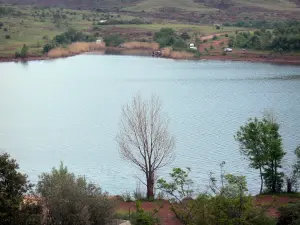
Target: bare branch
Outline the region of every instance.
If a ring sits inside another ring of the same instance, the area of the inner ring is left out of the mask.
[[[119,151],[121,156],[126,160],[136,165],[139,169],[145,173],[147,181],[147,185],[150,181],[154,182],[153,173],[160,168],[166,166],[174,160],[174,138],[169,133],[168,129],[169,121],[167,117],[162,114],[162,104],[158,97],[153,95],[149,101],[143,101],[140,95],[136,95],[133,99],[131,103],[126,105],[123,109],[120,124],[120,131],[116,138],[119,145]]]

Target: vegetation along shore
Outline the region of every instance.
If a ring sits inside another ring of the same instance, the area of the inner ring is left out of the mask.
[[[256,20],[242,21],[227,21],[223,23],[205,23],[205,24],[181,22],[175,19],[162,21],[151,17],[141,17],[125,11],[112,12],[99,10],[79,10],[54,7],[38,7],[0,4],[0,62],[17,61],[44,60],[55,58],[66,57],[88,52],[101,52],[113,54],[152,56],[153,51],[162,51],[161,57],[179,59],[188,59],[197,60],[202,59],[281,63],[288,64],[300,64],[300,45],[299,41],[300,29],[300,23],[294,20],[278,21]],[[233,51],[223,51],[227,48]]]

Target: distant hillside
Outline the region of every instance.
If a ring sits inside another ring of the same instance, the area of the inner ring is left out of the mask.
[[[3,4],[27,4],[41,6],[59,7],[77,9],[88,9],[102,11],[102,10],[115,11],[122,11],[130,15],[138,16],[144,18],[165,19],[197,23],[225,22],[229,21],[254,20],[275,20],[300,19],[300,0],[0,0]]]

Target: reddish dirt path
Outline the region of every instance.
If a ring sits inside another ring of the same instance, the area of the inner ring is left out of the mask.
[[[167,200],[162,203],[158,202],[143,202],[141,205],[142,208],[146,211],[153,212],[155,208],[156,209],[159,209],[158,214],[159,217],[161,221],[162,225],[180,225],[180,223],[174,216],[170,209],[170,205]],[[133,202],[120,202],[118,209],[127,212],[131,211],[131,212],[135,211],[135,203]],[[164,206],[160,208],[161,205],[163,205]]]
[[[153,212],[155,208],[156,209],[159,209],[158,214],[158,215],[161,220],[162,225],[180,225],[180,223],[174,216],[170,209],[170,205],[167,200],[163,202],[163,206],[161,209],[160,207],[162,203],[150,202],[143,202],[141,206],[145,211]],[[275,203],[275,208],[270,208],[268,211],[269,216],[278,217],[278,212],[276,208],[287,204],[291,202],[295,202],[300,201],[300,198],[291,197],[285,196],[280,196],[275,199],[277,199]],[[273,200],[273,196],[271,195],[264,195],[256,197],[255,198],[255,204],[260,205],[264,206],[272,204]],[[133,202],[120,202],[118,205],[118,210],[120,210],[123,212],[131,212],[135,211],[135,203]]]
[[[275,206],[274,208],[270,208],[268,211],[268,213],[270,216],[277,217],[279,216],[278,210],[275,208],[286,205],[289,203],[294,202],[300,202],[300,198],[284,196],[277,196],[274,203],[273,202],[274,200],[272,195],[262,195],[255,198],[255,201],[257,205],[269,205],[273,203]]]

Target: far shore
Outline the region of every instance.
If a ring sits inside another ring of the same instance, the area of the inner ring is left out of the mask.
[[[183,60],[205,60],[228,61],[256,62],[264,63],[268,63],[286,65],[300,65],[300,56],[274,54],[270,55],[257,54],[251,53],[236,54],[232,53],[228,53],[225,55],[220,54],[208,55],[204,55],[197,57],[191,56],[191,54],[187,52],[172,52],[177,54],[166,54],[159,58],[165,58]],[[72,57],[72,56],[88,54],[114,55],[144,56],[152,57],[153,49],[129,49],[117,47],[107,47],[102,50],[92,51],[77,53],[56,57],[50,57],[46,55],[42,56],[36,56],[30,55],[24,59],[20,58],[8,57],[0,57],[0,62],[24,62],[33,61],[52,60],[60,58]]]

